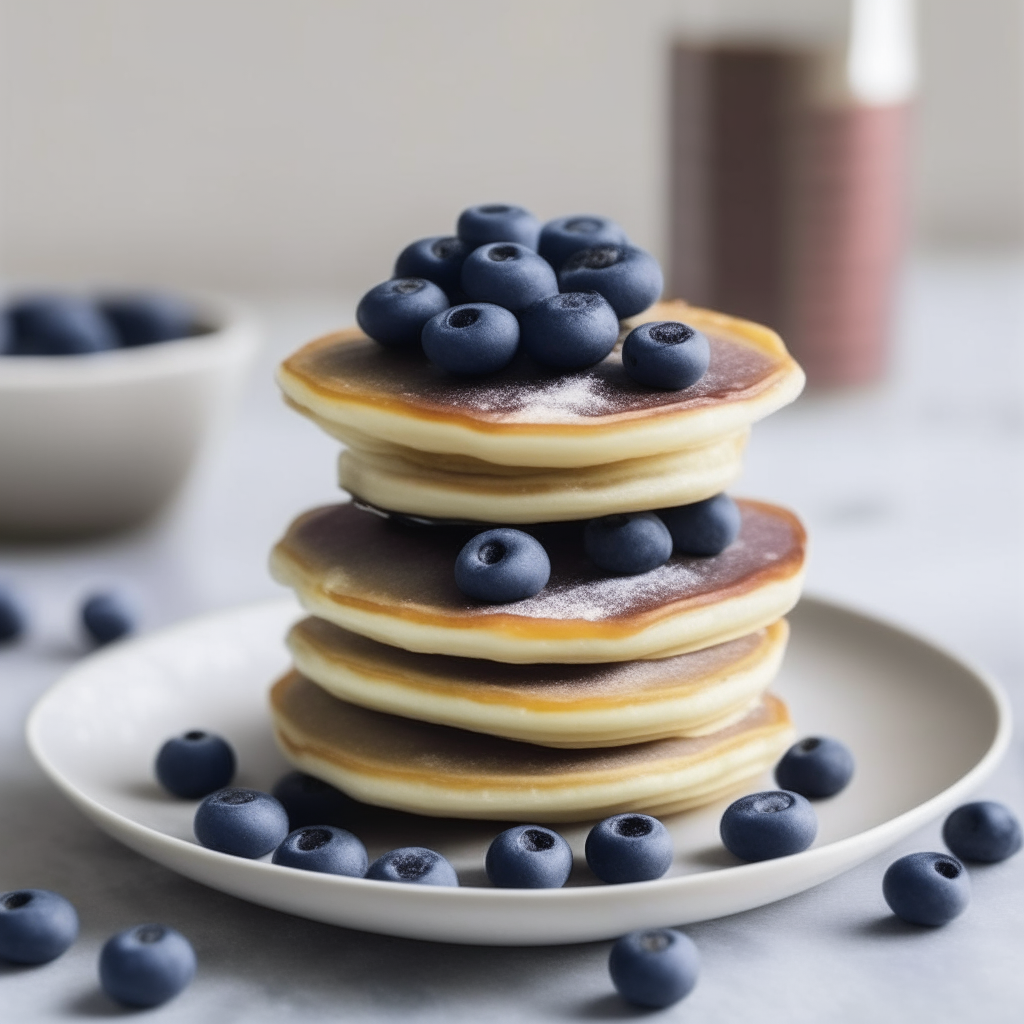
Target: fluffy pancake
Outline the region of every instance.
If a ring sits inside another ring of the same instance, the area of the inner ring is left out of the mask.
[[[715,645],[767,626],[788,612],[798,599],[803,574],[805,533],[797,517],[779,506],[741,500],[742,525],[739,539],[713,558],[674,557],[653,572],[631,577],[606,577],[585,557],[581,523],[545,524],[530,530],[546,547],[553,567],[548,585],[535,597],[509,604],[483,605],[466,598],[454,585],[454,564],[460,548],[477,531],[467,527],[407,526],[345,504],[312,510],[297,518],[271,555],[271,571],[278,581],[293,588],[307,611],[356,633],[408,650],[516,663],[596,663],[665,656]]]
[[[714,732],[744,714],[759,699],[779,669],[789,632],[785,620],[727,643],[670,658],[587,665],[511,665],[486,660],[414,653],[375,642],[317,618],[308,618],[292,627],[287,640],[298,671],[339,699],[378,711],[552,747],[609,747],[674,736],[694,736]]]
[[[667,739],[597,750],[556,750],[387,715],[340,701],[294,671],[276,683],[269,698],[276,736],[283,753],[297,768],[319,777],[366,803],[432,816],[547,822],[585,821],[628,810],[664,814],[702,805],[725,795],[769,768],[791,743],[793,732],[784,703],[769,695],[741,721],[706,737]]]
[[[706,333],[712,346],[709,371],[692,387],[679,391],[651,389],[636,383],[625,373],[618,350],[590,369],[558,374],[535,365],[524,354],[500,373],[474,379],[453,377],[432,366],[420,352],[407,353],[384,349],[353,328],[315,340],[294,353],[278,368],[278,382],[290,404],[345,442],[354,432],[425,452],[456,454],[509,466],[576,468],[638,458],[699,446],[741,430],[793,400],[803,387],[804,375],[776,334],[768,328],[677,302],[659,303],[630,323],[679,318]]]

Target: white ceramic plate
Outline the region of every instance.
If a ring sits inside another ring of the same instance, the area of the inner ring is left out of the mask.
[[[38,762],[75,805],[105,831],[147,857],[202,883],[257,903],[325,922],[388,934],[433,940],[485,944],[557,944],[609,938],[639,927],[683,924],[742,911],[803,891],[858,864],[959,803],[991,772],[1008,745],[1011,713],[1001,688],[948,653],[883,622],[817,600],[805,599],[791,616],[793,639],[776,689],[789,702],[799,734],[832,734],[850,745],[859,765],[853,783],[837,797],[817,804],[821,827],[816,845],[799,855],[756,864],[740,864],[722,849],[716,831],[723,804],[667,819],[678,850],[674,866],[662,880],[619,886],[597,884],[582,857],[585,826],[564,828],[578,863],[565,889],[516,891],[487,888],[482,866],[487,844],[502,826],[379,812],[357,827],[372,857],[396,846],[421,845],[438,849],[454,863],[462,881],[460,889],[405,885],[311,873],[233,857],[202,848],[191,839],[193,804],[163,795],[152,777],[152,759],[164,738],[198,726],[220,732],[233,743],[241,761],[237,783],[266,789],[288,768],[275,747],[265,711],[265,691],[287,662],[281,637],[299,610],[289,602],[257,605],[208,616],[95,654],[75,667],[39,701],[28,722],[28,741]],[[768,777],[751,790],[773,786]]]

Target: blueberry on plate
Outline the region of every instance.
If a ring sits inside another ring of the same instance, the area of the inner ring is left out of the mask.
[[[459,590],[468,597],[487,603],[509,603],[534,596],[544,588],[550,576],[550,560],[542,544],[526,532],[509,528],[497,528],[480,533],[467,542],[458,555],[455,565],[455,581]]]
[[[619,225],[607,218],[594,215],[575,215],[554,219],[544,224],[540,233],[538,252],[557,270],[563,266],[567,259],[578,251],[601,245],[624,245],[629,243],[625,233]]]
[[[186,799],[200,798],[227,786],[235,774],[236,760],[233,749],[221,736],[202,730],[191,730],[168,740],[160,747],[155,764],[155,773],[162,786],[174,795]]]
[[[476,376],[494,373],[508,365],[516,354],[520,335],[519,323],[514,314],[500,306],[488,303],[471,303],[453,307],[433,317],[424,327],[422,333],[422,347],[430,362],[442,369],[457,375]]]
[[[43,295],[23,298],[14,302],[8,309],[13,333],[12,354],[19,355],[39,356],[88,354],[117,348],[118,339],[114,328],[93,302],[77,296]]]
[[[9,643],[19,638],[23,633],[25,626],[24,616],[18,603],[10,592],[6,588],[0,587],[0,644]]]
[[[966,804],[953,811],[947,818],[943,826],[943,840],[953,853],[962,860],[987,863],[999,862],[1018,852],[1022,845],[1022,832],[1020,823],[1011,810],[1001,803],[990,801],[979,801]]]
[[[826,737],[807,737],[791,747],[776,766],[775,779],[780,788],[797,793],[809,799],[827,798],[839,793],[849,783],[854,771],[854,759],[849,749],[839,741]]]
[[[198,965],[192,945],[180,932],[160,924],[143,924],[123,931],[111,937],[103,946],[99,962],[100,984],[105,993],[116,1002],[129,1007],[148,1008],[163,1004],[183,991],[193,980]]]
[[[644,250],[628,245],[598,245],[575,253],[565,262],[558,274],[560,289],[567,292],[586,291],[597,291],[606,298],[620,319],[636,315],[651,306],[660,297],[664,284],[663,275],[657,260]]]
[[[35,889],[21,889],[0,894],[0,959],[19,964],[31,965],[49,962],[64,953],[76,939],[79,927],[78,917],[74,907],[65,897],[51,891]]]
[[[573,862],[572,851],[565,839],[553,830],[538,825],[521,825],[506,830],[498,835],[489,846],[485,860],[486,873],[492,885],[503,888],[558,888],[564,886],[569,876]]]
[[[656,514],[649,512],[608,515],[589,521],[584,530],[584,546],[589,559],[605,572],[623,575],[635,575],[648,572],[665,563],[672,555],[672,539],[669,530]]]
[[[101,646],[117,640],[133,632],[135,626],[134,615],[124,600],[112,591],[89,595],[84,601],[81,608],[81,622],[87,634],[96,645]]]
[[[457,224],[458,236],[470,250],[491,242],[513,242],[536,251],[540,232],[540,223],[534,215],[522,207],[508,204],[483,204],[467,208],[460,214]]]
[[[463,291],[472,301],[493,303],[517,313],[543,299],[558,293],[559,287],[555,272],[547,262],[529,247],[509,242],[499,242],[481,246],[470,253],[463,265],[461,277]]]
[[[251,859],[259,858],[276,849],[290,832],[287,813],[279,801],[267,793],[245,788],[224,788],[206,797],[197,808],[193,825],[194,834],[201,845],[221,852]]]
[[[290,833],[275,851],[271,862],[275,864],[312,871],[356,877],[363,877],[367,871],[368,860],[365,847],[355,835],[344,829],[326,825],[317,825],[300,828]]]
[[[273,787],[272,794],[284,807],[288,815],[291,830],[323,823],[334,825],[346,824],[358,809],[359,805],[344,793],[320,779],[299,771],[292,771],[283,776]]]
[[[357,306],[356,317],[358,324],[367,336],[388,348],[401,348],[412,349],[418,347],[424,326],[429,320],[449,307],[448,297],[439,286],[424,278],[406,277],[392,279],[376,286],[364,295]]]
[[[940,926],[952,920],[965,910],[970,900],[970,885],[966,869],[954,856],[933,852],[919,852],[902,857],[889,866],[883,878],[883,896],[894,914],[906,922],[919,925]]]
[[[680,390],[691,386],[705,376],[710,362],[710,346],[706,336],[688,325],[675,321],[663,321],[639,325],[625,339],[622,350],[622,361],[627,374],[635,381],[645,386],[667,390]]]
[[[589,832],[585,846],[585,854],[588,865],[595,875],[606,883],[617,884],[650,880],[662,877],[671,865],[673,857],[672,839],[666,827],[657,819],[648,815],[636,813],[624,813],[607,818],[595,825]]]
[[[612,308],[597,292],[554,294],[539,301],[520,313],[520,339],[524,350],[537,362],[545,366],[565,370],[582,369],[601,361],[613,350],[619,334],[619,322]]]
[[[741,526],[741,513],[735,501],[724,492],[707,499],[678,507],[658,510],[657,514],[667,526],[672,537],[674,553],[703,557],[717,556],[738,538]]]
[[[796,793],[783,790],[776,790],[751,794],[738,799],[725,810],[720,823],[720,834],[725,847],[741,860],[752,862],[777,858],[801,852],[813,844],[818,828],[815,812],[806,798]]]
[[[134,347],[190,337],[200,332],[197,315],[191,304],[178,296],[155,292],[105,296],[98,304],[103,313],[114,326],[121,347]]]
[[[387,852],[372,863],[366,873],[365,878],[383,881],[453,887],[459,885],[457,874],[451,864],[440,854],[432,850],[419,847],[406,847]]]
[[[394,276],[398,278],[419,278],[428,280],[440,287],[447,295],[452,305],[465,301],[461,289],[461,272],[463,263],[470,250],[463,241],[454,236],[433,236],[413,242],[400,253],[394,266]]]
[[[664,1008],[686,997],[693,990],[698,977],[700,962],[697,947],[688,936],[674,929],[636,930],[618,939],[613,946],[609,958],[609,969],[612,981],[620,996],[630,1004],[647,1008]]]

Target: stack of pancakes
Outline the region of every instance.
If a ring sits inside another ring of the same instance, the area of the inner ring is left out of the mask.
[[[715,557],[677,556],[643,576],[610,577],[585,558],[582,520],[691,503],[719,493],[736,478],[751,424],[797,397],[804,375],[771,330],[681,303],[660,303],[625,327],[647,320],[682,320],[709,336],[712,360],[706,376],[684,392],[648,389],[626,376],[618,350],[590,370],[545,373],[522,356],[498,374],[471,380],[448,377],[417,354],[386,350],[353,329],[304,346],[282,365],[278,379],[289,403],[345,443],[339,479],[356,501],[313,510],[297,518],[273,552],[271,569],[311,613],[287,637],[296,667],[273,687],[270,702],[278,741],[294,765],[369,803],[428,815],[542,822],[586,820],[625,810],[665,813],[707,803],[742,786],[774,763],[793,737],[786,707],[765,692],[780,665],[788,633],[783,617],[800,596],[805,533],[791,512],[765,503],[742,500],[740,538]],[[493,524],[525,526],[544,546],[551,560],[551,579],[539,595],[509,604],[483,605],[464,596],[454,584],[455,557],[470,537]]]

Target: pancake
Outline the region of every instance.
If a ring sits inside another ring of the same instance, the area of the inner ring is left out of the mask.
[[[632,322],[679,318],[706,333],[711,343],[709,372],[693,386],[682,390],[659,390],[637,384],[625,372],[618,349],[593,368],[563,373],[546,370],[521,355],[500,373],[472,379],[451,376],[431,365],[421,353],[387,350],[353,328],[312,341],[288,358],[278,370],[277,381],[291,405],[345,442],[354,432],[420,451],[461,455],[508,466],[577,468],[633,459],[700,446],[742,430],[798,397],[805,378],[778,336],[769,328],[677,302],[659,303]]]
[[[465,597],[454,585],[454,564],[460,548],[476,531],[473,527],[410,526],[363,511],[349,503],[312,510],[297,518],[271,555],[271,570],[276,580],[293,588],[307,611],[353,632],[406,650],[516,663],[596,663],[665,656],[711,646],[763,628],[784,615],[798,600],[804,565],[805,532],[796,516],[780,507],[742,500],[740,537],[721,554],[712,558],[674,557],[653,572],[631,577],[607,577],[584,555],[581,523],[546,524],[530,529],[550,555],[552,571],[548,585],[537,596],[510,604],[484,605]]]
[[[789,633],[785,620],[730,642],[672,658],[587,665],[510,665],[486,660],[414,653],[377,643],[317,618],[308,618],[292,627],[287,640],[298,671],[334,696],[360,706],[405,717],[547,746],[565,748],[608,747],[674,736],[697,736],[716,731],[746,714],[777,674]]]
[[[794,739],[786,706],[770,694],[740,721],[716,733],[699,738],[667,739],[597,750],[556,750],[382,714],[340,701],[294,671],[277,682],[270,693],[271,712],[278,742],[287,759],[301,770],[321,778],[359,800],[376,805],[431,816],[543,822],[563,822],[594,819],[625,811],[665,814],[710,803],[754,779],[774,764]]]

